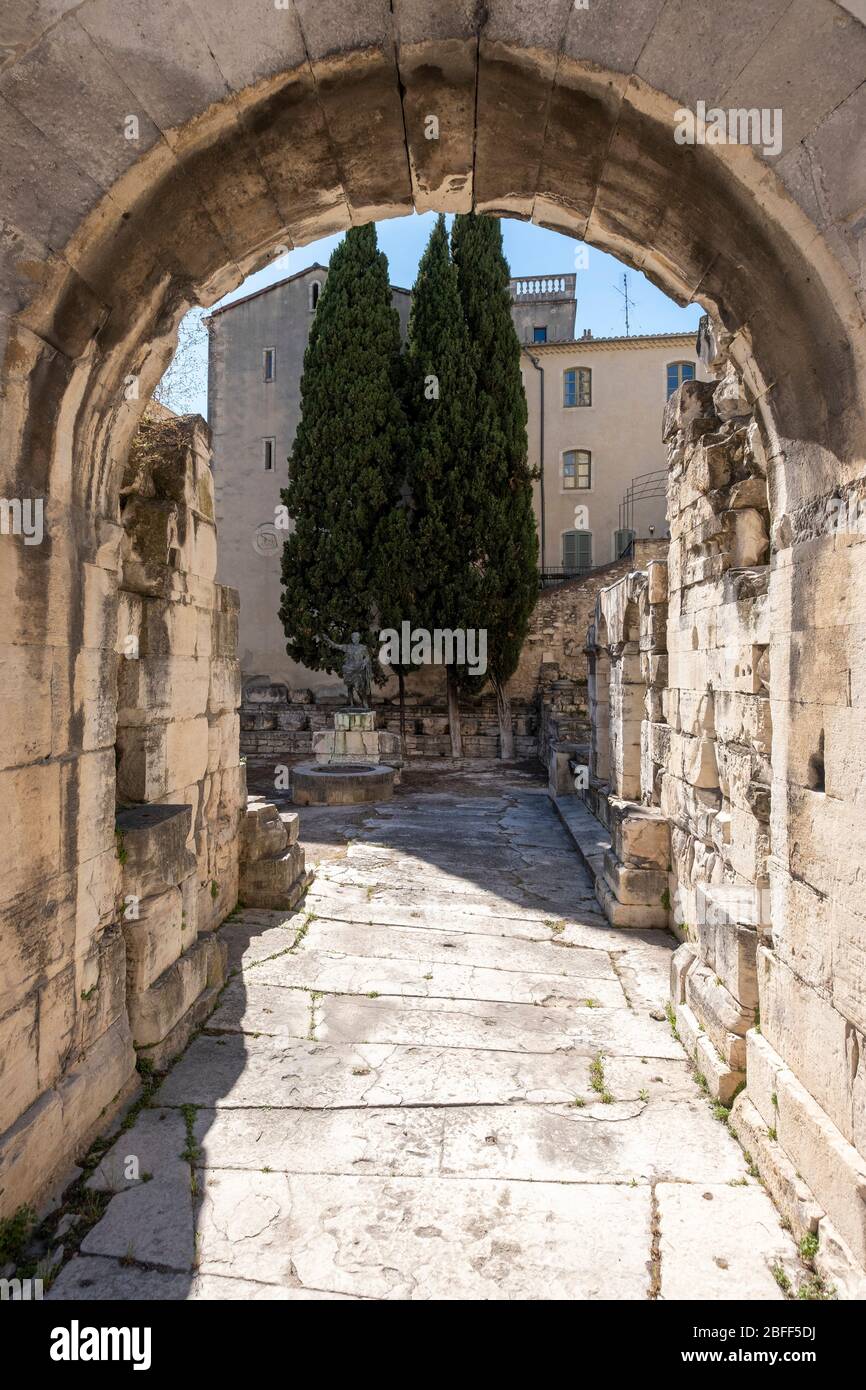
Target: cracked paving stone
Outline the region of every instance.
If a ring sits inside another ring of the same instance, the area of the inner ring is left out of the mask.
[[[650,1191],[648,1187],[493,1182],[342,1176],[313,1177],[219,1171],[206,1179],[200,1219],[200,1270],[282,1284],[293,1271],[305,1286],[388,1299],[636,1299],[648,1296],[647,1253],[650,1246]]]
[[[387,995],[484,1000],[495,1002],[541,1004],[558,1001],[583,1002],[588,996],[609,1007],[627,1007],[621,982],[615,977],[608,958],[597,951],[586,965],[586,973],[577,975],[567,972],[564,962],[557,973],[501,970],[487,967],[442,964],[425,953],[421,942],[414,960],[381,958],[309,950],[264,961],[254,969],[257,982],[331,993],[366,995]]]
[[[284,1043],[235,1035],[220,1038],[203,1035],[195,1040],[154,1097],[158,1105],[261,1106],[328,1108],[340,1106],[413,1105],[482,1103],[494,1105],[520,1100],[536,1104],[574,1101],[575,1097],[589,1094],[589,1055],[571,1051],[544,1054],[456,1048],[404,1047],[376,1044],[341,1045],[299,1041]],[[653,1061],[653,1070],[674,1064]]]

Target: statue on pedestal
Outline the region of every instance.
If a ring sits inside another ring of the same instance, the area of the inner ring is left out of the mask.
[[[339,644],[323,634],[322,639],[331,647],[344,653],[345,657],[342,666],[342,678],[347,688],[350,706],[367,710],[371,708],[372,677],[373,673],[372,662],[369,650],[360,640],[360,634],[356,631],[351,634],[350,644]]]

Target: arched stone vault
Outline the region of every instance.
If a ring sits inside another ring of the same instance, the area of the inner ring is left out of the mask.
[[[0,489],[5,497],[46,498],[46,535],[42,546],[0,545],[10,712],[2,749],[7,864],[2,881],[0,984],[14,1004],[112,919],[111,895],[91,891],[92,865],[113,856],[112,832],[93,833],[89,754],[112,747],[121,468],[141,410],[171,355],[178,323],[189,306],[212,303],[275,253],[353,224],[425,210],[480,210],[534,220],[615,253],[681,301],[696,300],[711,313],[759,408],[769,451],[774,532],[784,548],[796,509],[863,475],[866,356],[862,202],[866,28],[835,0],[731,0],[595,0],[583,11],[570,0],[358,0],[294,0],[287,8],[225,0],[59,0],[51,5],[12,0],[0,22],[0,429]],[[680,147],[673,140],[674,112],[701,99],[708,105],[782,107],[785,151],[776,161],[744,147]],[[785,612],[806,611],[809,577],[795,568],[786,578]],[[786,700],[796,705],[807,659],[789,671],[780,648]],[[783,747],[773,763],[780,807],[787,793]],[[60,1075],[55,1065],[37,1079],[42,1094]],[[138,378],[138,400],[127,400],[129,378]],[[438,138],[428,139],[428,115],[438,120]]]

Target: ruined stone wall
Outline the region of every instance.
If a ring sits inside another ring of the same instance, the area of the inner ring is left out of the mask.
[[[216,550],[207,425],[197,417],[146,420],[128,456],[121,492],[121,527],[105,529],[110,542],[86,571],[85,629],[67,714],[83,746],[77,768],[45,762],[37,816],[21,819],[26,797],[7,829],[19,842],[20,863],[32,876],[29,901],[14,893],[3,908],[0,940],[0,1216],[42,1196],[135,1092],[137,1050],[159,1067],[177,1051],[209,1006],[224,974],[224,959],[213,930],[238,900],[238,839],[247,796],[238,747],[237,599],[232,591],[213,584]],[[60,729],[61,705],[52,710]]]
[[[663,430],[668,444],[670,525],[668,639],[669,686],[663,700],[668,725],[660,805],[671,824],[672,924],[690,943],[678,959],[689,966],[674,973],[679,1032],[715,1095],[728,1105],[745,1079],[746,1033],[755,1022],[758,1005],[756,954],[761,924],[759,908],[768,879],[771,731],[767,654],[769,613],[767,599],[770,574],[769,509],[765,453],[748,401],[732,367],[719,383],[693,383],[670,401]]]
[[[707,329],[703,349],[717,380],[687,383],[668,404],[663,427],[669,458],[668,504],[671,539],[668,559],[601,592],[588,638],[592,729],[591,780],[584,799],[608,828],[612,839],[596,889],[610,919],[623,926],[655,922],[663,884],[668,924],[683,942],[672,961],[671,990],[676,1030],[713,1096],[732,1108],[731,1122],[798,1238],[817,1233],[826,1278],[850,1289],[866,1263],[866,1075],[862,1060],[866,1017],[865,923],[857,891],[856,859],[843,848],[856,834],[859,668],[851,655],[841,656],[864,584],[862,480],[790,515],[780,512],[783,460],[771,456],[748,386]],[[641,684],[640,773],[635,790],[633,717]],[[637,620],[640,679],[627,697]]]
[[[223,966],[213,930],[238,901],[240,824],[246,808],[245,775],[239,752],[240,675],[236,654],[239,603],[235,591],[215,583],[216,546],[209,430],[200,416],[144,421],[131,447],[121,490],[124,532],[118,634],[117,766],[118,838],[123,867],[124,920],[127,949],[128,1004],[135,1043],[158,1063],[170,1058],[207,1007],[209,993],[222,977]]]
[[[584,635],[593,616],[598,592],[635,568],[643,567],[654,555],[663,556],[666,551],[666,541],[651,540],[636,542],[634,557],[602,566],[584,577],[542,590],[532,616],[526,640],[522,649],[517,669],[507,684],[510,697],[531,700],[548,689],[554,681],[561,679],[585,682],[588,677]]]

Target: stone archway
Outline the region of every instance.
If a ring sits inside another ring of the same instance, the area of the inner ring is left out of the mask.
[[[4,225],[0,329],[4,497],[45,501],[45,542],[33,548],[2,538],[7,699],[3,759],[2,998],[0,1020],[17,1075],[0,1114],[0,1128],[50,1156],[13,1195],[16,1201],[70,1156],[115,1097],[117,1078],[99,1072],[98,1033],[77,1030],[82,965],[114,922],[118,877],[113,822],[116,648],[122,466],[143,405],[169,359],[180,317],[194,303],[210,304],[280,249],[356,223],[434,207],[527,217],[614,252],[677,298],[703,304],[755,400],[768,455],[774,544],[771,688],[774,692],[773,837],[778,913],[807,882],[822,897],[854,884],[850,810],[863,774],[861,747],[845,737],[864,698],[855,616],[865,567],[814,524],[826,498],[855,488],[864,471],[864,335],[857,192],[849,153],[861,120],[866,29],[835,0],[768,8],[745,24],[737,6],[702,12],[700,42],[684,43],[693,8],[679,0],[626,4],[576,9],[570,0],[543,0],[529,13],[505,0],[482,7],[404,0],[353,9],[313,0],[266,11],[252,35],[241,8],[195,0],[172,14],[162,6],[86,0],[46,27],[35,9],[15,19],[2,70]],[[785,153],[773,163],[748,147],[677,147],[672,130],[680,102],[777,105],[784,90]],[[862,973],[818,988],[837,1022],[834,1060],[860,1078],[848,1115],[866,1145],[858,1031],[866,1026]],[[799,742],[814,750],[808,721],[825,700],[826,799],[802,796]],[[830,625],[815,603],[816,581],[822,592],[846,594]],[[57,1101],[66,1083],[77,1085],[75,1105]],[[804,837],[815,852],[801,863]]]

